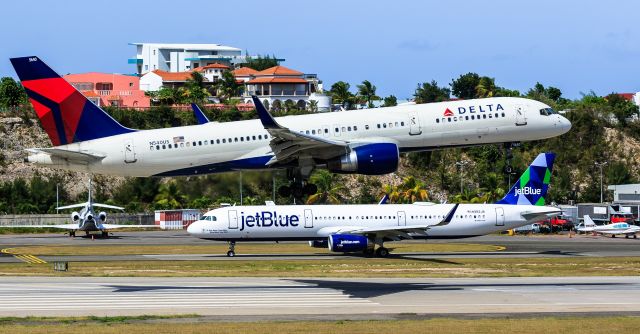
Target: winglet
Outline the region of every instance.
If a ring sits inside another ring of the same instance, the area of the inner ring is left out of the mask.
[[[436,225],[430,226],[430,228],[433,227],[448,225],[452,220],[459,205],[460,204],[455,204],[453,208],[452,208],[444,219]]]
[[[192,103],[191,106],[195,117],[199,125],[200,124],[205,124],[209,122],[209,120],[203,112],[197,105],[196,103]]]
[[[265,129],[273,129],[284,128],[278,124],[272,116],[266,109],[260,100],[254,95],[252,95],[252,99],[258,115]]]
[[[389,198],[387,194],[385,194],[381,199],[378,204],[380,205],[385,204],[387,203]]]

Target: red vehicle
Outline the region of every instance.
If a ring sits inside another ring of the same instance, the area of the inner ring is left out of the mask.
[[[569,230],[573,228],[573,224],[571,220],[560,217],[554,217],[552,218],[539,222],[541,225],[541,227],[546,227],[546,231],[550,232],[554,232],[564,230]]]
[[[611,215],[610,222],[613,223],[621,223],[619,222],[633,224],[634,222],[634,218],[632,214],[630,213],[618,213]]]

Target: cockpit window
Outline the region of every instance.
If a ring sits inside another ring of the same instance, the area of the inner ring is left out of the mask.
[[[556,111],[551,108],[542,108],[544,109],[540,109],[540,114],[544,116],[548,116],[550,115],[557,114],[557,111]]]
[[[204,215],[203,220],[208,221],[217,221],[217,220],[216,216],[205,216]]]

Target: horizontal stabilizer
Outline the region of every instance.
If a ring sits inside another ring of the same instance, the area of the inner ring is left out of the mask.
[[[101,160],[105,158],[105,155],[92,152],[88,152],[84,151],[82,152],[63,149],[57,148],[36,148],[34,149],[27,149],[27,152],[34,154],[43,153],[50,155],[51,157],[55,157],[63,159],[70,160],[88,162],[93,162]]]

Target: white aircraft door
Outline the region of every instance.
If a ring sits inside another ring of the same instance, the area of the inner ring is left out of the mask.
[[[304,212],[304,227],[307,228],[313,228],[313,217],[312,210],[310,209],[305,209]]]
[[[527,124],[526,114],[526,110],[524,106],[522,105],[517,105],[515,106],[516,114],[516,126],[522,126]]]
[[[420,135],[422,132],[420,121],[420,120],[416,112],[410,112],[409,115],[409,121],[410,129],[409,134],[412,135]]]
[[[126,139],[124,142],[124,162],[127,163],[134,163],[137,161],[133,141],[133,139]]]
[[[505,218],[504,209],[499,207],[499,208],[494,209],[496,210],[496,226],[504,226],[505,220]]]
[[[404,211],[399,211],[397,212],[398,226],[406,226],[406,215]]]
[[[237,211],[235,210],[230,210],[228,211],[229,225],[229,229],[238,229],[238,222]]]

